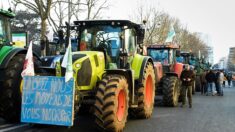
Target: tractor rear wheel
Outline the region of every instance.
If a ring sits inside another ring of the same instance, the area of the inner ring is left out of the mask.
[[[180,92],[180,88],[179,86],[180,84],[178,78],[174,76],[168,76],[170,77],[166,77],[164,81],[163,79],[163,103],[165,106],[169,106],[174,107],[178,105],[178,100]]]
[[[148,62],[145,68],[143,77],[142,82],[142,84],[138,86],[138,108],[133,109],[132,111],[132,115],[137,118],[147,118],[151,117],[153,110],[154,105],[155,91],[155,78],[154,71],[152,63]]]
[[[107,76],[103,78],[98,87],[96,95],[96,99],[94,107],[94,110],[95,122],[98,127],[106,131],[121,131],[124,129],[128,114],[129,103],[129,99],[128,94],[129,96],[128,85],[127,81],[124,76],[118,75],[107,75]]]
[[[18,122],[20,121],[21,105],[21,98],[23,87],[23,80],[21,76],[21,73],[23,69],[23,66],[25,58],[25,54],[18,54],[11,59],[6,69],[4,69],[4,73],[3,75],[5,79],[1,84],[0,95],[0,117],[4,118],[6,121],[11,122]],[[36,58],[34,58],[34,62],[37,67],[39,65],[39,60],[38,62]],[[36,73],[38,69],[35,66],[35,71]]]
[[[16,122],[20,121],[21,103],[21,90],[20,86],[22,86],[22,80],[21,73],[23,69],[24,59],[25,59],[25,55],[21,54],[14,56],[13,58],[9,63],[8,67],[4,70],[4,75],[5,80],[2,85],[0,95],[0,116],[4,118],[7,121],[12,122]]]

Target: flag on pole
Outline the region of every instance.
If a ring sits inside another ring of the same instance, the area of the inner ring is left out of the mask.
[[[33,56],[32,47],[32,42],[30,42],[28,50],[26,56],[24,63],[23,70],[21,74],[22,78],[24,76],[34,76],[35,75],[34,68]]]
[[[201,59],[201,53],[199,49],[198,54],[198,58]]]
[[[63,59],[62,64],[61,66],[65,68],[66,68],[65,78],[65,82],[68,82],[72,77],[73,79],[73,75],[72,62],[72,57],[71,42],[71,38],[70,38],[68,46],[66,50],[66,52]]]
[[[165,41],[166,42],[164,43],[173,42],[173,39],[176,34],[175,33],[173,25],[171,25],[171,26],[166,39]]]

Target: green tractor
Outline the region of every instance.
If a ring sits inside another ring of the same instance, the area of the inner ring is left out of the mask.
[[[1,117],[10,122],[19,121],[20,116],[21,97],[21,93],[22,89],[19,88],[22,84],[22,80],[21,73],[23,69],[23,65],[27,49],[21,48],[17,48],[12,46],[11,38],[10,21],[11,18],[14,18],[15,15],[11,12],[0,9],[0,62],[0,113],[0,117]],[[35,61],[40,59],[35,55]]]
[[[77,45],[72,45],[72,56],[75,85],[75,113],[77,113],[80,108],[92,105],[90,109],[94,115],[97,126],[103,130],[108,131],[122,131],[124,128],[129,114],[134,116],[136,118],[150,118],[153,111],[155,92],[155,79],[153,61],[150,57],[138,54],[137,52],[143,42],[144,34],[144,30],[141,25],[125,20],[93,20],[89,21],[75,21],[73,26],[68,26],[67,31],[71,30],[76,32]],[[54,56],[50,56],[42,58],[42,64],[41,69],[46,72],[47,75],[56,76],[64,76],[66,70],[60,66],[64,52],[60,55]],[[59,40],[63,40],[64,36],[60,32],[60,36]]]

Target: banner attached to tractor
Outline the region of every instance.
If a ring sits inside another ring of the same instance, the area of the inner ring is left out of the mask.
[[[66,82],[64,77],[41,76],[25,76],[23,82],[24,80],[23,91],[22,99],[21,114],[21,122],[30,123],[48,124],[53,125],[72,126],[73,124],[74,106],[74,81],[72,78],[70,81]]]

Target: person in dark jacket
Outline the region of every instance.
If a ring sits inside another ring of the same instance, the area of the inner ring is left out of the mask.
[[[206,78],[208,85],[207,94],[205,95],[209,95],[209,93],[210,91],[213,97],[214,94],[213,89],[213,85],[216,81],[216,77],[215,73],[211,70],[206,74]]]
[[[180,78],[182,82],[182,90],[183,90],[182,94],[183,92],[182,97],[183,95],[182,100],[182,106],[180,107],[184,107],[186,102],[186,94],[188,98],[189,108],[192,108],[192,88],[193,82],[195,79],[195,75],[193,71],[189,69],[191,68],[190,67],[187,63],[185,66],[185,68],[182,72]]]
[[[200,78],[202,86],[201,87],[201,94],[206,94],[207,92],[207,84],[206,77],[205,79],[207,72],[208,74],[208,70],[205,70],[200,77],[202,78]]]

